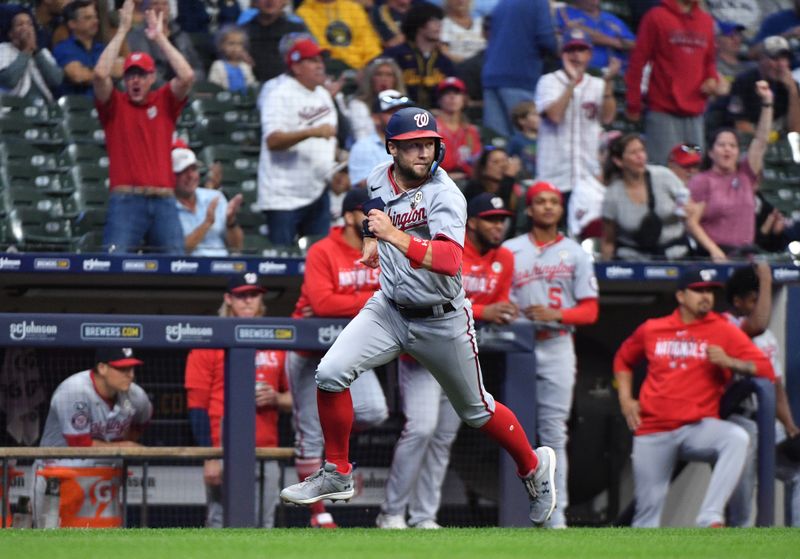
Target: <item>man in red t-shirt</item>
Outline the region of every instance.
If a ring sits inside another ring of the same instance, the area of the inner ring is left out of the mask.
[[[724,526],[724,510],[744,468],[749,442],[747,432],[741,427],[719,418],[719,401],[733,373],[761,376],[774,381],[774,372],[769,360],[747,335],[721,315],[713,312],[714,288],[722,286],[714,279],[714,271],[691,267],[683,272],[676,295],[678,309],[669,316],[647,320],[624,342],[615,356],[613,368],[622,412],[635,436],[632,455],[635,491],[634,527],[659,527],[673,468],[677,459],[706,461],[714,463],[710,483],[696,520],[698,527]],[[637,401],[633,396],[633,368],[642,358],[648,361],[647,373]]]
[[[123,69],[124,93],[114,88],[111,73],[132,22],[134,0],[126,0],[121,10],[118,30],[106,47],[94,69],[93,82],[96,107],[105,132],[109,163],[110,196],[103,244],[111,251],[125,253],[142,246],[164,252],[184,254],[184,239],[174,198],[175,178],[171,163],[171,150],[176,123],[195,78],[193,70],[185,58],[170,42],[164,32],[163,14],[147,10],[146,36],[161,48],[177,76],[155,91],[151,91],[156,79],[154,60],[147,53],[133,52],[126,58]]]
[[[376,521],[378,528],[401,529],[409,526],[419,528],[439,528],[436,518],[441,498],[441,488],[446,474],[451,448],[461,423],[460,419],[437,381],[427,369],[408,355],[402,355],[398,362],[398,380],[406,422],[396,446],[386,487],[386,497]],[[502,198],[492,193],[483,193],[470,200],[467,210],[468,216],[462,266],[462,280],[465,292],[471,303],[475,319],[498,324],[507,324],[518,316],[517,307],[508,300],[513,274],[514,256],[508,249],[501,247],[512,213],[505,208]]]
[[[292,318],[326,317],[331,318],[353,318],[379,287],[379,269],[369,267],[360,262],[364,214],[361,206],[370,199],[366,189],[357,188],[348,192],[343,202],[342,212],[345,225],[333,228],[328,236],[313,245],[306,256],[304,283]],[[293,399],[293,422],[295,430],[296,470],[300,481],[313,475],[322,467],[324,440],[318,412],[315,376],[322,353],[302,351],[292,351],[287,354],[286,368]],[[350,387],[357,429],[364,429],[378,425],[388,418],[388,409],[383,391],[374,370],[370,368],[360,372]],[[336,524],[321,500],[310,505],[312,527],[335,528]],[[331,344],[339,334],[335,331],[321,332]]]
[[[222,423],[224,412],[224,373],[225,351],[220,349],[194,349],[188,354],[185,373],[185,387],[187,391],[187,405],[193,435],[198,445],[220,447]],[[256,447],[278,447],[278,414],[291,412],[292,401],[284,368],[286,352],[275,350],[258,350],[255,357]],[[252,318],[265,315],[266,309],[263,300],[264,288],[259,285],[257,275],[252,273],[231,277],[219,315],[225,317]],[[206,484],[208,506],[206,523],[208,527],[222,527],[223,512],[221,500],[222,460],[205,460],[204,469],[204,480]],[[263,512],[262,527],[271,528],[274,524],[274,511],[279,499],[278,494],[279,467],[277,461],[266,461],[264,471],[264,497],[261,505]]]

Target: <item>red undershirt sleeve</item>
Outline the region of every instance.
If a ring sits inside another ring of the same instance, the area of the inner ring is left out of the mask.
[[[438,237],[431,241],[432,256],[431,265],[431,271],[450,276],[455,276],[459,271],[461,266],[463,253],[463,248],[451,240],[445,237]]]
[[[568,309],[562,309],[562,317],[561,322],[566,325],[585,325],[592,324],[597,321],[599,313],[599,306],[596,298],[581,299],[576,306]]]

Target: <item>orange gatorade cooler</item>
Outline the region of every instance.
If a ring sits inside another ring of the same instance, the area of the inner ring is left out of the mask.
[[[110,528],[122,526],[121,504],[120,500],[121,468],[108,466],[88,467],[55,467],[44,467],[36,474],[47,479],[47,487],[44,506],[37,524],[41,527]],[[53,518],[57,515],[57,521]]]

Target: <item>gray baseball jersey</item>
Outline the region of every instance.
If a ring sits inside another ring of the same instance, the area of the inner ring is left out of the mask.
[[[514,254],[514,271],[510,300],[522,309],[532,305],[542,305],[558,309],[574,307],[579,300],[598,297],[598,287],[591,258],[578,243],[560,235],[554,242],[538,247],[530,235],[526,233],[506,241],[503,245]],[[555,329],[564,329],[564,325],[557,323],[549,323],[536,326]]]
[[[152,415],[152,405],[147,395],[141,387],[134,383],[127,392],[119,392],[113,404],[106,401],[96,391],[92,377],[92,370],[86,370],[70,376],[59,385],[53,394],[40,446],[89,446],[82,443],[89,438],[111,442],[125,440],[131,427],[146,424]]]
[[[432,178],[416,188],[405,192],[398,188],[389,171],[392,161],[376,166],[366,181],[372,198],[381,198],[385,204],[384,210],[396,228],[421,239],[430,240],[437,237],[445,237],[463,247],[466,229],[466,201],[460,190],[443,170],[438,170]],[[419,268],[414,269],[408,258],[400,251],[389,243],[379,243],[379,252],[381,272],[380,281],[382,292],[399,304],[410,306],[429,306],[452,301],[454,306],[460,306],[465,296],[462,287],[461,274],[448,276]]]
[[[532,305],[543,305],[557,309],[574,307],[580,299],[597,298],[598,290],[591,257],[575,242],[560,235],[555,241],[542,246],[537,245],[530,234],[524,234],[503,243],[514,254],[514,273],[509,299],[522,309]],[[576,358],[572,336],[562,334],[573,331],[573,327],[556,322],[536,323],[537,330],[546,334],[551,333],[552,337],[537,337],[535,348],[536,358],[536,390],[537,436],[541,444],[552,447],[557,455],[556,490],[558,503],[548,525],[554,527],[566,526],[565,511],[568,505],[568,492],[567,421],[570,416],[576,372]]]

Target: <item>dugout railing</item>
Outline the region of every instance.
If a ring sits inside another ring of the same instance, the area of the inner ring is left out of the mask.
[[[188,316],[98,315],[64,314],[4,314],[0,315],[1,344],[6,347],[91,348],[102,346],[128,346],[150,349],[226,348],[225,377],[225,417],[223,421],[223,486],[224,526],[229,527],[255,527],[255,472],[252,465],[256,462],[255,434],[254,367],[256,349],[326,350],[348,321],[337,319],[303,319],[277,318],[243,319]],[[533,326],[528,324],[514,324],[509,326],[478,325],[477,332],[480,352],[502,354],[505,364],[504,380],[498,397],[516,412],[524,428],[530,433],[535,433],[535,364]],[[529,526],[527,499],[510,458],[501,452],[498,486],[498,523],[502,526]],[[1,455],[6,466],[9,459],[25,454],[26,448],[4,448]],[[6,477],[9,468],[4,467],[3,512],[7,509],[8,490]],[[196,449],[207,452],[214,449]]]

